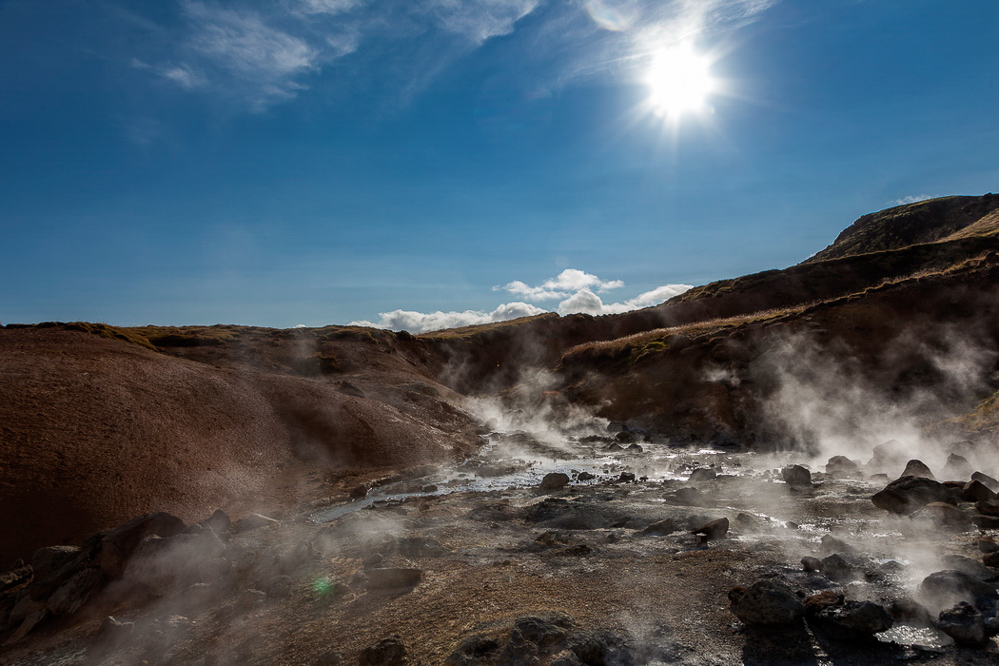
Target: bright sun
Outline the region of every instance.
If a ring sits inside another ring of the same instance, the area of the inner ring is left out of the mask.
[[[682,44],[655,51],[644,81],[650,88],[649,104],[657,115],[678,119],[682,114],[704,112],[708,98],[714,91],[715,83],[710,71],[711,60],[704,55],[697,53],[690,44]]]

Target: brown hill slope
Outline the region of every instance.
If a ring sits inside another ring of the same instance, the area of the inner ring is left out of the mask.
[[[77,542],[95,531],[148,511],[169,510],[188,520],[202,519],[218,506],[235,513],[293,504],[329,491],[323,482],[330,467],[403,467],[467,455],[477,441],[472,420],[448,402],[448,392],[394,358],[399,351],[369,352],[386,357],[375,382],[362,373],[351,382],[255,370],[251,363],[228,368],[173,357],[127,342],[60,327],[0,329],[0,515],[0,567],[42,545]],[[258,354],[248,345],[227,351],[233,360],[240,354],[257,361],[285,353],[280,345],[266,345]],[[222,355],[222,346],[186,347],[189,352],[212,350]],[[342,348],[339,353],[345,365],[356,363]]]

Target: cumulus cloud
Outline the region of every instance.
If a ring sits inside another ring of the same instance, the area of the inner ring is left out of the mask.
[[[502,287],[493,287],[494,291],[502,290],[526,296],[534,300],[550,300],[561,299],[555,310],[562,315],[581,313],[595,315],[618,314],[659,304],[690,289],[692,285],[680,284],[664,285],[642,293],[635,297],[621,302],[605,303],[595,291],[604,291],[624,287],[622,280],[602,280],[596,276],[577,269],[566,269],[556,277],[532,287],[521,281],[514,281]],[[351,325],[409,331],[415,333],[465,326],[485,324],[544,314],[550,311],[528,303],[519,301],[503,304],[490,312],[474,310],[425,313],[403,310],[380,313],[378,322],[354,321]]]
[[[497,286],[493,290],[504,290],[512,294],[523,296],[529,300],[536,301],[563,299],[580,290],[594,290],[601,292],[619,288],[624,286],[623,282],[619,280],[603,281],[595,275],[589,274],[581,270],[569,268],[563,271],[557,277],[549,279],[537,286],[531,286],[519,280],[511,282],[501,287]]]
[[[491,312],[487,312],[474,310],[424,313],[399,309],[379,314],[379,322],[361,321],[352,321],[350,325],[399,330],[406,330],[412,333],[419,333],[450,328],[506,321],[522,317],[539,315],[548,312],[542,308],[522,302],[514,302],[501,305]]]
[[[526,43],[545,46],[522,54],[531,64],[532,85],[554,88],[581,76],[590,76],[627,65],[661,43],[734,29],[755,20],[777,0],[590,0],[557,4],[551,0],[412,0],[402,3],[359,0],[246,0],[237,4],[202,0],[180,0],[186,23],[178,39],[167,45],[166,64],[153,64],[150,69],[186,91],[222,95],[240,100],[256,112],[295,97],[309,86],[309,78],[350,54],[360,52],[374,55],[358,63],[382,62],[389,56],[396,64],[392,75],[400,78],[389,83],[401,99],[416,93],[457,60],[491,39],[523,30],[529,35]]]

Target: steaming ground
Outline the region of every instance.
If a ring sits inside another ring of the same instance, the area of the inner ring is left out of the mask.
[[[804,596],[827,591],[889,607],[914,597],[924,576],[945,569],[962,569],[983,577],[996,574],[981,564],[977,531],[948,531],[921,519],[891,517],[871,503],[871,496],[902,471],[897,460],[881,455],[885,468],[872,465],[833,475],[812,462],[812,485],[785,484],[780,470],[801,457],[684,446],[632,432],[612,433],[620,425],[576,418],[563,429],[534,414],[495,410],[493,425],[538,426],[538,430],[493,431],[481,453],[455,466],[426,467],[343,490],[351,491],[279,516],[280,522],[226,536],[223,568],[204,584],[169,586],[154,593],[128,575],[108,586],[78,617],[42,626],[27,642],[6,646],[0,664],[232,664],[403,663],[395,661],[359,661],[364,650],[393,634],[404,643],[409,664],[504,663],[556,663],[553,656],[526,642],[527,661],[489,661],[488,646],[515,651],[512,627],[533,616],[566,635],[601,641],[603,664],[760,664],[995,663],[999,656],[994,642],[981,649],[959,648],[942,632],[902,619],[875,641],[838,640],[810,631],[753,630],[739,623],[729,609],[729,590],[762,579],[781,580]],[[802,557],[821,558],[840,552],[852,565],[836,576],[804,571]],[[724,517],[730,522],[726,537],[704,541],[690,531]],[[562,471],[573,479],[564,489],[540,490],[546,474]],[[460,646],[471,639],[482,653],[480,661],[462,661]],[[109,627],[109,615],[127,629]],[[189,566],[173,558],[173,568]]]

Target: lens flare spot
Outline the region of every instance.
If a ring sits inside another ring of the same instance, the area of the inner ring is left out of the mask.
[[[593,21],[601,28],[611,31],[619,32],[629,29],[633,24],[637,14],[633,2],[618,0],[587,0],[583,6]]]
[[[653,55],[644,81],[650,90],[648,102],[655,113],[661,116],[676,117],[688,113],[698,113],[706,110],[708,97],[715,91],[715,83],[710,70],[711,62],[707,56],[699,53],[689,44],[682,44],[657,50]]]

